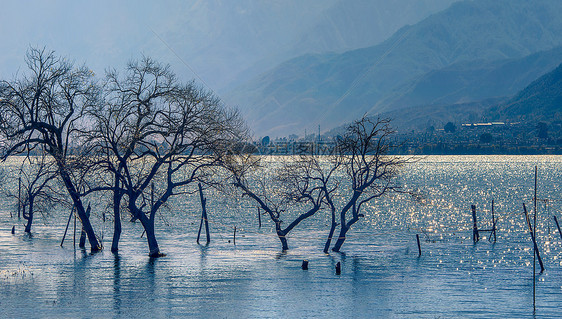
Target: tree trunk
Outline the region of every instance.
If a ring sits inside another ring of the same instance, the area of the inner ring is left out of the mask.
[[[350,221],[346,223],[342,223],[342,224],[339,237],[334,246],[331,251],[339,252],[341,247],[345,241],[347,232],[351,227],[353,225],[358,221],[359,221],[359,217],[354,208],[354,215],[355,215]]]
[[[161,257],[166,256],[160,252],[158,244],[155,236],[154,219],[150,219],[145,216],[143,212],[139,212],[135,214],[140,221],[144,228],[149,248],[149,256],[154,258]]]
[[[325,244],[323,252],[326,253],[328,253],[329,247],[330,247],[333,236],[333,235],[338,224],[335,221],[335,212],[332,212],[332,221],[331,226],[327,240]]]
[[[115,254],[118,250],[118,246],[122,229],[121,222],[120,209],[120,205],[122,196],[119,185],[119,180],[116,176],[115,181],[115,185],[113,202],[114,212],[114,230],[112,243],[111,250]]]
[[[102,249],[101,245],[98,241],[92,226],[84,208],[83,204],[77,191],[70,177],[63,167],[59,166],[60,170],[60,175],[72,199],[77,213],[82,222],[82,224],[88,238],[91,248],[91,252],[96,252]]]
[[[337,225],[336,223],[332,223],[328,237],[324,247],[323,253],[328,253],[329,247],[330,247],[334,232],[335,232],[335,227],[336,229]]]
[[[281,242],[282,246],[282,250],[284,251],[289,249],[287,240],[286,236],[286,232],[282,231],[280,227],[280,221],[275,221],[276,223],[276,232]]]
[[[148,245],[149,245],[149,256],[152,257],[161,257],[165,255],[160,252],[159,247],[155,236],[154,227],[154,221],[150,219],[149,226],[145,227]]]
[[[281,242],[282,246],[282,250],[284,251],[289,249],[287,239],[285,234],[281,232],[278,232],[278,236]]]
[[[74,202],[78,215],[82,222],[83,227],[86,232],[87,237],[91,247],[91,252],[95,252],[99,251],[103,248],[97,239],[93,227],[90,222],[89,218],[86,214],[83,204],[78,197]]]
[[[346,237],[346,234],[349,229],[350,228],[346,226],[348,225],[342,225],[340,230],[340,234],[333,248],[332,247],[332,251],[337,252],[339,252],[341,248],[341,247],[345,241]]]
[[[33,220],[34,198],[33,196],[29,196],[29,212],[27,213],[27,217],[26,215],[25,208],[23,216],[27,221],[25,228],[25,232],[27,233],[31,233],[31,228]]]
[[[340,252],[341,247],[345,241],[347,232],[351,227],[353,225],[359,220],[359,215],[357,209],[356,203],[358,196],[359,198],[359,193],[355,192],[355,193],[350,203],[352,203],[351,208],[348,203],[347,210],[345,207],[340,214],[340,221],[341,223],[340,234],[332,250],[332,251],[336,252]],[[346,212],[350,207],[352,211],[352,219],[348,222],[346,222],[346,216],[345,218]]]
[[[86,233],[84,229],[84,226],[82,226],[81,230],[81,234],[79,242],[79,247],[81,248],[85,248],[86,238]],[[89,203],[86,211],[86,215],[88,216],[89,219],[91,212],[91,207]]]

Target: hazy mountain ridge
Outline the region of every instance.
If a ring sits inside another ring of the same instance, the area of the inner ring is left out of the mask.
[[[377,0],[373,1],[355,0],[300,1],[294,0],[255,1],[251,0],[230,1],[225,0],[196,0],[178,3],[178,12],[189,12],[189,18],[178,16],[157,28],[164,38],[196,71],[213,88],[220,92],[226,88],[256,75],[287,59],[314,52],[343,51],[376,44],[383,40],[386,36],[405,24],[417,22],[431,13],[443,9],[457,0],[403,0],[395,1]],[[417,2],[416,10],[410,9],[398,18],[394,17],[393,24],[377,25],[377,20],[368,19],[368,12],[398,11],[400,7],[413,8]],[[349,23],[353,18],[363,15],[365,18]],[[353,38],[355,41],[340,41]],[[358,31],[369,29],[368,33]],[[337,30],[339,37],[333,37]],[[324,28],[329,24],[331,29]]]
[[[259,133],[276,135],[303,130],[304,127],[314,127],[319,124],[333,127],[369,112],[373,114],[392,110],[392,99],[388,99],[398,89],[430,72],[448,67],[455,63],[475,61],[491,61],[522,57],[540,51],[551,49],[562,44],[562,11],[562,1],[542,0],[530,2],[521,0],[502,0],[494,1],[476,0],[455,3],[447,10],[429,17],[416,25],[404,27],[380,45],[329,56],[320,54],[313,59],[309,56],[288,61],[273,70],[238,88],[232,97],[247,115],[251,126]],[[312,117],[292,115],[304,111],[311,113]]]
[[[392,1],[380,0],[333,0],[329,2],[321,2],[325,6],[314,14],[308,14],[310,21],[295,20],[288,29],[282,26],[276,31],[284,33],[281,38],[286,41],[275,40],[275,43],[269,43],[274,37],[263,43],[259,42],[249,45],[238,47],[239,52],[235,55],[244,55],[255,48],[263,51],[260,58],[255,61],[246,61],[238,65],[230,65],[228,77],[230,77],[228,87],[232,89],[264,72],[272,69],[278,64],[295,57],[311,54],[321,54],[333,52],[342,52],[375,45],[380,43],[397,30],[405,25],[418,22],[429,15],[444,9],[459,0],[396,0]],[[220,50],[210,51],[212,55],[221,54]],[[207,58],[208,54],[202,55],[203,61]]]
[[[442,128],[448,121],[458,124],[497,121],[517,122],[523,120],[531,123],[541,121],[549,122],[556,121],[562,121],[562,63],[558,66],[537,78],[525,87],[513,95],[465,103],[445,104],[432,104],[405,108],[395,111],[380,113],[379,117],[392,119],[392,126],[402,133],[412,130],[416,132],[423,132],[431,126]],[[541,54],[536,54],[529,57],[536,58]],[[515,63],[529,58],[513,61]]]
[[[315,25],[301,35],[293,46],[293,52],[305,50],[310,53],[335,52],[342,52],[359,48],[375,45],[381,42],[405,25],[415,23],[432,13],[445,9],[457,0],[395,0],[391,1],[383,0],[367,0],[349,1],[343,0],[336,3],[321,13]]]
[[[511,96],[517,93],[531,82],[556,67],[562,60],[562,46],[551,50],[543,51],[521,58],[506,59],[490,61],[482,60],[462,62],[456,63],[441,69],[431,71],[397,89],[386,98],[391,109],[418,105],[441,104],[455,104],[497,97]]]
[[[519,119],[534,120],[536,121],[543,120],[547,121],[562,120],[562,63],[558,67],[534,81],[524,89],[517,94],[509,101],[491,110],[493,114],[498,118]]]
[[[417,136],[426,132],[432,129],[442,129],[449,121],[458,125],[465,123],[478,123],[484,121],[488,121],[490,114],[490,109],[499,106],[510,99],[506,97],[502,98],[493,98],[474,102],[451,104],[440,104],[426,105],[404,108],[399,110],[380,113],[371,118],[391,119],[391,127],[399,134],[404,134],[407,136]],[[328,137],[333,137],[338,135],[342,135],[349,123],[346,123],[323,134]]]

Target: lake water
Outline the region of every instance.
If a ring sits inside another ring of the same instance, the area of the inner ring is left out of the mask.
[[[425,196],[422,203],[412,201],[405,197],[383,198],[368,207],[362,220],[353,227],[342,249],[345,253],[322,254],[322,249],[328,230],[328,216],[321,214],[297,227],[289,236],[289,251],[283,254],[270,222],[264,217],[264,226],[259,229],[255,209],[244,203],[242,207],[208,193],[208,207],[212,242],[207,246],[195,244],[200,215],[200,204],[197,196],[176,199],[157,221],[157,237],[165,258],[149,259],[141,225],[125,221],[119,255],[110,253],[112,224],[101,219],[102,204],[95,206],[92,219],[96,232],[103,236],[106,250],[93,255],[73,247],[72,223],[63,248],[59,247],[69,212],[60,210],[47,219],[36,217],[32,239],[23,234],[23,221],[9,215],[16,210],[4,195],[0,212],[0,317],[58,317],[87,318],[133,317],[161,318],[179,316],[210,318],[300,318],[356,317],[361,318],[497,318],[562,317],[562,242],[552,216],[562,217],[562,157],[540,156],[429,156],[407,166],[400,177],[406,189],[417,190]],[[538,166],[538,198],[537,235],[546,270],[536,278],[536,314],[533,314],[533,264],[532,244],[523,214],[522,202],[533,212],[534,165]],[[498,221],[497,243],[489,242],[486,234],[476,245],[472,243],[472,221],[470,205],[477,205],[480,228],[491,228],[491,202],[493,198]],[[418,257],[415,234],[421,237],[422,256]],[[342,264],[342,275],[336,275],[333,267],[339,260]],[[309,260],[309,271],[302,271],[301,265],[303,259]],[[236,246],[231,242],[235,225],[237,229]],[[4,184],[5,188],[15,187],[13,182]],[[11,234],[12,225],[16,225],[16,235]]]

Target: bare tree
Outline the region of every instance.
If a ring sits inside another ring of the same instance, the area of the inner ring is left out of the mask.
[[[329,211],[331,218],[330,230],[323,251],[328,252],[337,227],[341,227],[332,251],[339,251],[345,240],[348,230],[364,216],[361,212],[365,204],[391,192],[403,192],[396,180],[399,168],[409,160],[387,154],[391,146],[389,138],[393,133],[388,120],[381,119],[375,120],[364,117],[349,126],[344,136],[337,139],[335,146],[330,154],[318,154],[274,157],[243,154],[234,155],[223,165],[230,173],[233,180],[232,184],[264,210],[275,224],[275,229],[285,251],[288,247],[286,235],[300,223],[320,211]],[[290,220],[287,226],[282,226],[286,219]]]
[[[88,122],[83,110],[91,104],[97,103],[98,87],[93,79],[93,73],[85,67],[75,67],[65,59],[56,56],[54,52],[43,49],[29,48],[25,59],[30,72],[12,81],[0,80],[0,131],[2,147],[2,158],[5,159],[10,156],[23,153],[30,149],[43,148],[55,162],[59,176],[73,202],[79,217],[87,234],[93,253],[102,248],[95,234],[82,202],[83,194],[78,190],[85,171],[87,167],[83,162],[88,150],[83,144],[83,133]]]
[[[146,233],[150,257],[162,256],[156,239],[154,225],[156,213],[167,201],[170,197],[188,192],[188,186],[205,179],[208,173],[207,168],[214,166],[227,152],[227,146],[240,139],[245,133],[245,127],[238,113],[225,107],[213,94],[202,89],[192,82],[185,84],[179,83],[168,67],[146,57],[141,60],[130,62],[123,77],[114,70],[108,71],[104,88],[104,104],[91,109],[90,113],[95,119],[95,129],[91,137],[98,147],[100,154],[105,154],[103,163],[114,177],[114,206],[116,219],[116,230],[121,227],[117,224],[118,209],[121,201],[125,195],[128,208],[133,217],[141,222]],[[151,190],[153,184],[157,185],[153,194]],[[154,195],[154,201],[149,199]]]
[[[330,203],[331,209],[337,208],[339,212],[340,226],[339,236],[331,250],[338,252],[346,239],[346,235],[350,228],[364,216],[361,211],[365,204],[392,192],[400,192],[401,188],[396,179],[400,167],[409,161],[404,158],[387,154],[391,148],[390,137],[394,132],[391,128],[387,119],[380,119],[374,120],[366,116],[353,123],[348,127],[344,136],[338,139],[336,148],[338,154],[337,165],[343,170],[342,181],[339,186],[339,198],[334,198],[334,192],[326,192],[326,202]],[[325,246],[329,246],[332,236],[329,237]],[[332,227],[336,224],[332,221]]]
[[[17,194],[10,192],[9,196],[15,198],[23,209],[23,217],[26,221],[25,232],[30,234],[35,214],[39,212],[45,217],[49,210],[55,205],[62,202],[61,197],[63,195],[58,192],[57,175],[55,163],[47,158],[44,153],[39,153],[34,156],[30,155],[23,157],[23,161],[20,165],[18,179],[21,180],[22,195],[19,199]]]
[[[268,215],[275,226],[276,233],[281,243],[283,251],[289,249],[287,235],[304,220],[312,216],[322,209],[323,189],[319,181],[317,162],[311,161],[309,157],[303,156],[287,157],[257,156],[246,154],[240,154],[232,157],[223,163],[225,168],[231,173],[232,185],[253,201]],[[290,221],[285,224],[286,219]]]
[[[328,252],[335,230],[339,224],[336,219],[337,203],[338,198],[337,193],[342,187],[341,168],[343,164],[337,147],[332,150],[332,153],[326,156],[321,156],[317,155],[309,156],[307,158],[314,173],[314,177],[315,181],[322,192],[322,201],[323,209],[329,211],[331,219],[330,228],[327,241],[323,250],[325,254]]]

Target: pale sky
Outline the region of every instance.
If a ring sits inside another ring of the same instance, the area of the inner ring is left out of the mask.
[[[143,54],[170,65],[181,80],[201,79],[212,89],[220,92],[271,68],[288,58],[311,52],[355,48],[372,45],[381,41],[405,23],[412,23],[432,12],[443,9],[456,0],[323,0],[207,0],[123,1],[1,0],[0,21],[0,78],[10,80],[19,69],[24,69],[24,55],[29,46],[45,47],[80,64],[84,63],[100,76],[107,67],[123,69],[126,62]]]
[[[127,60],[138,55],[142,52],[148,55],[157,54],[169,59],[155,35],[151,30],[159,30],[164,23],[170,19],[173,11],[173,7],[158,6],[149,1],[140,5],[135,1],[4,1],[0,15],[0,36],[2,47],[0,54],[0,74],[2,78],[10,77],[19,67],[23,67],[23,57],[27,48],[33,46],[46,47],[81,64],[85,63],[96,72],[102,72],[108,66],[121,68]]]

